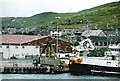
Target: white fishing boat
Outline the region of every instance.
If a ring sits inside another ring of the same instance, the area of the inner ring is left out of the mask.
[[[70,68],[70,73],[73,74],[97,74],[95,73],[104,74],[115,74],[120,75],[120,43],[118,44],[109,45],[108,49],[110,50],[108,51],[107,51],[103,54],[106,56],[102,57],[87,57],[87,53],[89,52],[85,52],[82,57],[77,57],[79,56],[70,59],[69,70]],[[80,45],[73,48],[75,49],[79,51],[79,52],[84,50],[85,51],[94,50],[94,47],[89,39],[89,42],[88,39],[86,41],[85,40],[81,42],[80,41]],[[86,48],[84,45],[85,42],[88,42],[86,44]]]

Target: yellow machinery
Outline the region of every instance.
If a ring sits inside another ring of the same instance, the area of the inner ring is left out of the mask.
[[[39,65],[43,67],[47,67],[51,70],[49,71],[53,73],[56,72],[64,71],[66,64],[60,60],[60,59],[54,51],[51,43],[49,42],[48,42],[40,55],[39,60],[35,63],[39,63],[35,65],[38,66],[36,65],[41,64]],[[45,51],[48,50],[49,52],[45,54]]]

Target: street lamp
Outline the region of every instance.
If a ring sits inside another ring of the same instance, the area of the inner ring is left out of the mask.
[[[56,47],[56,53],[58,53],[58,19],[62,18],[60,17],[55,17],[56,20],[57,18],[56,28],[57,26],[57,36]]]

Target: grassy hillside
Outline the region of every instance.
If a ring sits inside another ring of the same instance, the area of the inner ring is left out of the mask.
[[[97,29],[100,28],[100,29],[103,28],[101,29],[106,28],[116,28],[120,27],[120,22],[119,24],[120,20],[120,7],[118,6],[119,4],[119,2],[115,2],[111,3],[100,6],[93,8],[78,12],[79,13],[76,13],[73,15],[67,18],[61,20],[64,21],[59,23],[61,24],[62,23],[63,26],[66,27],[71,26],[69,27],[76,28],[80,28],[84,27],[97,28]]]
[[[43,26],[47,26],[51,20],[54,20],[56,16],[66,17],[72,15],[71,13],[56,13],[50,12],[46,12],[44,13],[39,14],[29,17],[7,17],[2,19],[2,23],[3,27],[6,27],[15,28],[13,27],[18,28],[22,28],[20,27],[27,28],[33,28]]]
[[[27,28],[32,28],[41,27],[39,28],[43,27],[43,28],[47,27],[51,29],[57,28],[56,27],[56,22],[58,22],[59,28],[63,29],[64,28],[81,28],[85,27],[85,28],[87,27],[100,29],[109,28],[116,28],[120,27],[120,11],[119,4],[120,2],[115,2],[111,3],[103,5],[93,8],[89,9],[74,13],[59,13],[47,12],[39,14],[29,17],[16,17],[18,18],[11,17],[3,18],[2,21],[3,27],[7,28],[9,27],[22,28],[20,27]],[[57,17],[59,17],[58,16],[62,18],[58,20],[54,18]]]

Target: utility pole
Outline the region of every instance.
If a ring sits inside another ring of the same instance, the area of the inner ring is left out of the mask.
[[[60,17],[55,17],[56,20],[57,18],[56,28],[57,26],[57,35],[56,46],[56,53],[58,53],[58,19],[62,18]]]

